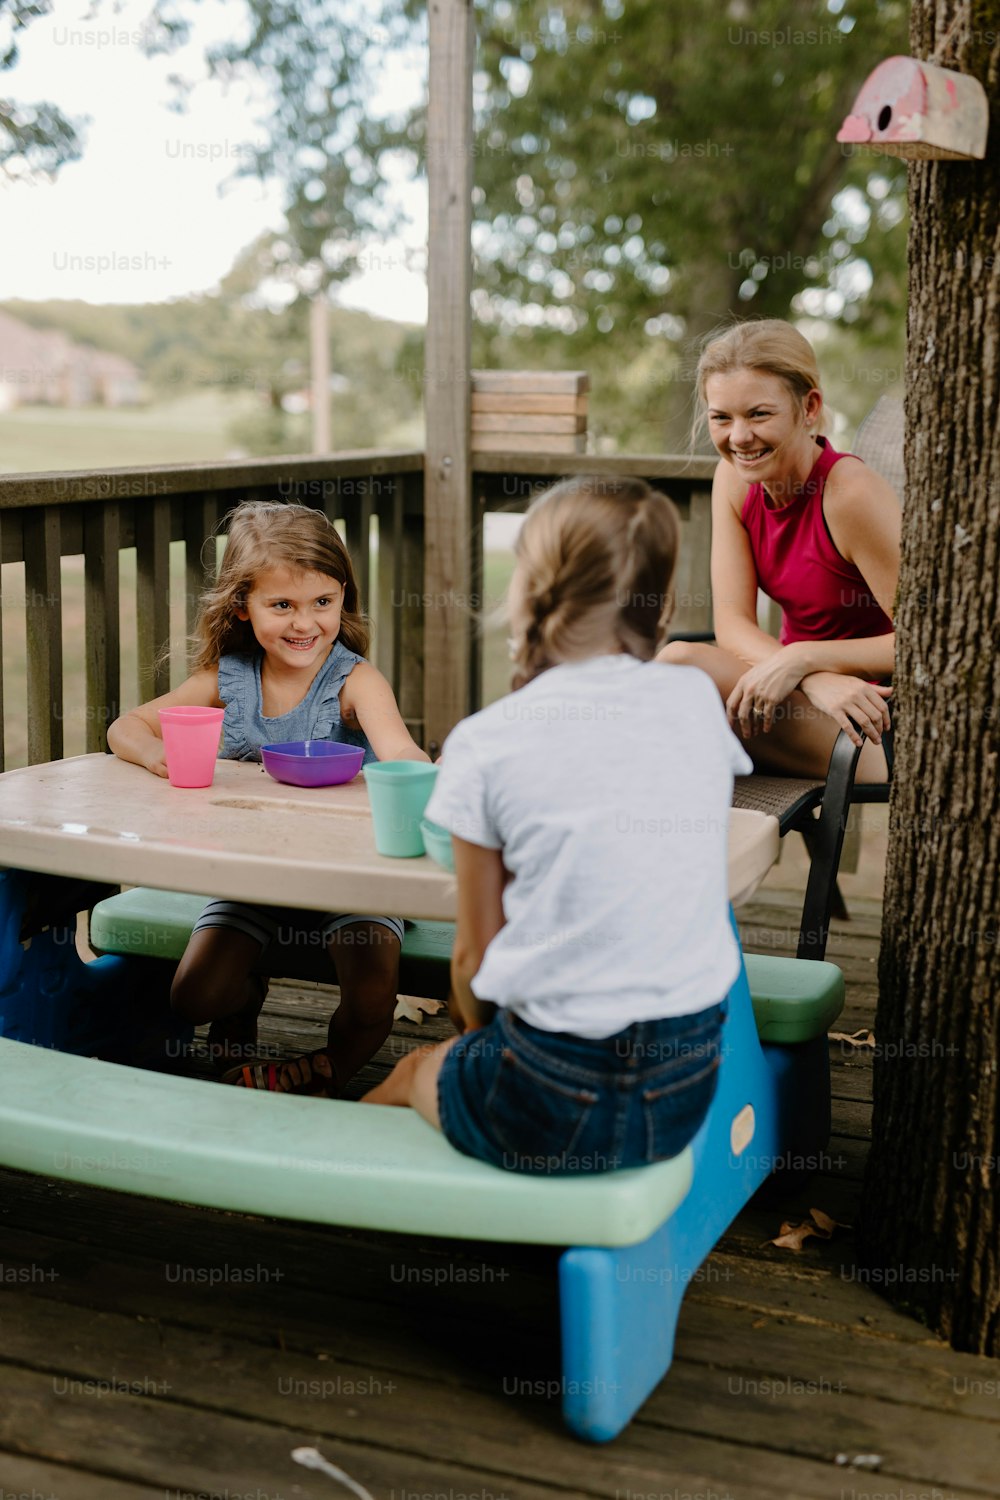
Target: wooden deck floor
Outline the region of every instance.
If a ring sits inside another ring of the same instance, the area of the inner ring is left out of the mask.
[[[870,1117],[870,1062],[864,1053],[833,1042],[834,1132],[823,1168],[806,1187],[744,1211],[685,1297],[673,1370],[624,1435],[606,1448],[588,1448],[565,1435],[552,1389],[559,1379],[553,1252],[332,1231],[152,1202],[16,1174],[0,1174],[0,1500],[124,1500],[125,1496],[325,1500],[349,1493],[344,1486],[291,1460],[292,1449],[310,1444],[379,1500],[554,1500],[558,1494],[615,1500],[956,1500],[997,1493],[1000,1470],[1000,1369],[993,1363],[953,1353],[883,1301],[857,1274],[849,1228],[796,1254],[768,1245],[781,1223],[817,1206],[848,1226],[855,1212]],[[852,922],[836,926],[828,955],[844,967],[850,999],[840,1028],[848,1033],[873,1022],[879,903],[854,900]],[[328,1004],[322,993],[281,986],[271,992],[268,1039],[296,1048],[319,1040]],[[748,950],[790,952],[795,915],[786,893],[767,891],[741,913]],[[392,1041],[428,1034],[400,1023]]]

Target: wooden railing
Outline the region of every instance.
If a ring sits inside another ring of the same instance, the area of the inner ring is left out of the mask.
[[[79,670],[85,675],[85,749],[104,750],[106,729],[126,701],[140,702],[170,687],[170,613],[190,633],[202,589],[215,561],[205,545],[228,510],[242,499],[293,499],[322,509],[343,528],[367,606],[376,619],[373,659],[391,682],[405,720],[419,741],[435,696],[434,674],[423,671],[423,624],[429,607],[451,610],[455,629],[470,629],[483,604],[483,520],[488,511],[523,511],[538,489],[567,473],[639,474],[665,489],[681,510],[685,533],[674,627],[682,632],[712,628],[708,568],[710,459],[657,456],[475,455],[472,505],[468,525],[473,587],[469,600],[452,599],[424,564],[423,453],[369,451],[311,457],[41,474],[0,476],[0,562],[24,565],[23,590],[0,592],[0,770],[4,763],[3,631],[25,637],[26,702],[6,698],[7,724],[27,714],[26,752],[29,763],[58,759],[64,752],[65,690],[64,631],[81,629],[83,649]],[[83,556],[83,622],[63,620],[63,559]],[[469,687],[469,707],[481,701],[482,640],[477,631]],[[122,594],[122,554],[135,548],[134,580]],[[123,657],[135,660],[135,681],[121,690]],[[170,568],[173,543],[182,543],[183,567]]]

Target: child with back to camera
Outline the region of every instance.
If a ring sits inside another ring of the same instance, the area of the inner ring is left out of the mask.
[[[192,674],[180,687],[118,718],[107,733],[114,754],[167,776],[157,709],[181,703],[225,708],[221,758],[259,761],[261,744],[321,737],[364,747],[366,760],[428,760],[406,730],[388,682],[366,659],[370,630],[361,612],[351,559],[337,531],[322,512],[288,502],[245,503],[230,513],[226,547],[216,583],[202,597]],[[330,1022],[327,1047],[286,1063],[246,1063],[226,1075],[227,1081],[250,1088],[331,1096],[379,1049],[392,1027],[403,925],[396,917],[300,911],[211,900],[197,922],[174,979],[171,998],[175,1011],[194,1024],[210,1022],[209,1046],[222,1065],[256,1054],[257,1019],[268,988],[259,968],[271,948],[283,941],[324,941],[340,986],[341,1003]]]
[[[565,1174],[634,1166],[675,1155],[689,1142],[706,1116],[715,1089],[726,996],[741,962],[727,912],[727,830],[734,775],[750,770],[710,679],[700,671],[653,661],[666,636],[679,529],[673,505],[639,479],[563,481],[531,505],[519,537],[508,605],[517,691],[461,722],[448,738],[427,815],[452,832],[458,888],[457,930],[452,961],[453,1015],[461,1034],[450,1042],[409,1054],[364,1101],[414,1107],[462,1152],[513,1171]]]

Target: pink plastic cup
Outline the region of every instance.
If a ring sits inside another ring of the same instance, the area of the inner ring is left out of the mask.
[[[158,709],[170,784],[180,788],[202,788],[212,785],[222,731],[224,709],[189,705]]]

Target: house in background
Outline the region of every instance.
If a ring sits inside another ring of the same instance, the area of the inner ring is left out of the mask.
[[[79,408],[90,405],[113,407],[136,405],[142,401],[141,373],[137,367],[122,356],[77,343],[60,331],[36,329],[0,309],[0,411],[9,411],[23,406],[42,405]]]

